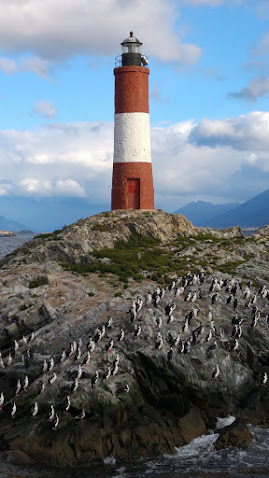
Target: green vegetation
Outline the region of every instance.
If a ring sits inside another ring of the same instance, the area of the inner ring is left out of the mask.
[[[92,292],[88,292],[88,296],[91,297],[95,296],[95,293],[91,291]]]
[[[49,284],[48,279],[46,276],[37,276],[37,277],[29,282],[28,287],[31,289],[39,287],[45,285]]]

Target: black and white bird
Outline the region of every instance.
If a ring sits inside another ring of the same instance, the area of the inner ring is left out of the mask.
[[[265,385],[267,383],[268,379],[268,375],[266,371],[264,371],[261,378],[261,385]]]
[[[64,414],[68,415],[69,414],[69,410],[71,405],[69,394],[68,396],[67,394],[66,401],[64,409]]]
[[[38,403],[39,402],[35,401],[33,409],[31,410],[31,414],[34,419],[37,415],[39,410]]]
[[[27,375],[25,375],[23,383],[23,388],[24,392],[27,392],[28,387],[29,383],[29,379]]]
[[[17,379],[17,383],[15,391],[15,397],[18,397],[21,390],[21,383],[20,379]]]
[[[0,399],[0,410],[1,412],[5,399],[4,394],[5,393],[1,392]]]
[[[89,365],[91,357],[91,353],[88,351],[87,351],[82,363],[82,365],[87,365],[85,366]]]
[[[216,380],[218,377],[220,373],[220,370],[218,364],[217,364],[215,369],[212,374],[211,379],[212,380]]]
[[[113,318],[110,316],[108,316],[108,319],[106,323],[106,328],[112,328],[113,324]]]
[[[51,404],[50,407],[50,412],[48,417],[48,421],[51,422],[52,422],[55,416],[55,409],[53,404]]]
[[[140,336],[142,329],[140,325],[138,325],[134,333],[134,337],[136,338]]]
[[[48,382],[51,387],[53,387],[57,379],[57,374],[54,372],[52,376],[49,378]]]
[[[59,417],[56,413],[55,418],[55,420],[53,426],[53,431],[56,431],[59,424]]]
[[[16,402],[14,400],[13,405],[11,411],[11,418],[14,419],[15,419],[16,412],[17,410]]]
[[[96,371],[91,380],[92,387],[93,389],[96,385],[99,377],[99,373],[100,372]]]
[[[71,391],[74,395],[75,394],[77,393],[78,385],[79,387],[79,382],[77,378],[77,376],[74,381],[71,385]]]
[[[104,374],[103,377],[104,380],[108,380],[110,378],[111,374],[111,367],[109,366],[108,365],[107,369]]]
[[[120,332],[117,338],[119,342],[120,341],[124,341],[123,340],[125,336],[125,332],[123,328],[122,329],[121,327]]]
[[[80,420],[81,421],[85,418],[86,414],[84,409],[82,409],[80,414],[74,417],[76,420]]]
[[[174,352],[172,347],[171,346],[167,354],[167,356],[168,361],[169,361],[171,362],[173,358],[173,354]]]

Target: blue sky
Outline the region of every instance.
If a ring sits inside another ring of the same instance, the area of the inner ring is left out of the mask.
[[[245,201],[269,187],[269,0],[146,0],[16,0],[0,0],[0,168],[0,214],[14,219],[38,230],[48,230],[59,227],[87,215],[110,209],[110,196],[113,153],[114,83],[114,56],[120,53],[120,44],[132,29],[143,45],[143,52],[149,57],[151,137],[156,208],[172,211],[191,201],[208,200],[216,203]]]

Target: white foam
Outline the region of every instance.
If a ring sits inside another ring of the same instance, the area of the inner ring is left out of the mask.
[[[221,418],[217,418],[217,423],[215,429],[221,429],[232,424],[236,419],[236,417],[232,416],[226,416],[228,417]]]
[[[165,455],[165,457],[173,459],[174,458],[179,459],[177,458],[182,458],[186,459],[187,458],[200,457],[201,453],[204,452],[211,451],[215,442],[220,435],[216,432],[215,434],[205,435],[201,435],[203,436],[193,439],[189,444],[176,449],[176,455]]]
[[[112,456],[112,457],[107,456],[109,457],[104,458],[103,462],[104,462],[105,465],[114,465],[116,463],[116,459]]]

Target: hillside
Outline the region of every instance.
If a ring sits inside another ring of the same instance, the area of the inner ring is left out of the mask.
[[[210,220],[208,224],[211,227],[228,227],[232,226],[239,225],[244,228],[249,227],[261,227],[269,223],[269,188],[267,190],[233,209],[224,213],[218,215]]]
[[[0,216],[0,230],[3,230],[12,232],[19,231],[28,230],[30,229],[26,226],[9,219],[3,216]]]
[[[266,319],[267,309],[269,230],[265,227],[252,236],[244,237],[240,229],[215,230],[208,228],[196,228],[182,215],[167,214],[162,211],[112,211],[83,219],[51,234],[40,235],[0,261],[0,390],[3,394],[0,428],[1,447],[8,462],[59,467],[84,466],[113,457],[118,461],[133,461],[169,453],[213,429],[219,416],[235,415],[239,427],[226,431],[233,446],[244,446],[252,440],[245,423],[269,425],[269,387],[262,387],[263,372],[268,370],[269,333]],[[231,322],[236,313],[244,320],[240,329]],[[248,300],[244,295],[249,281]],[[258,290],[265,285],[263,296]],[[214,446],[221,447],[221,441]]]
[[[197,227],[210,226],[210,220],[216,216],[220,214],[224,213],[238,206],[240,203],[236,203],[220,204],[216,205],[210,202],[200,201],[195,201],[197,202],[192,202],[179,209],[173,212],[176,214],[182,214],[193,223]]]

